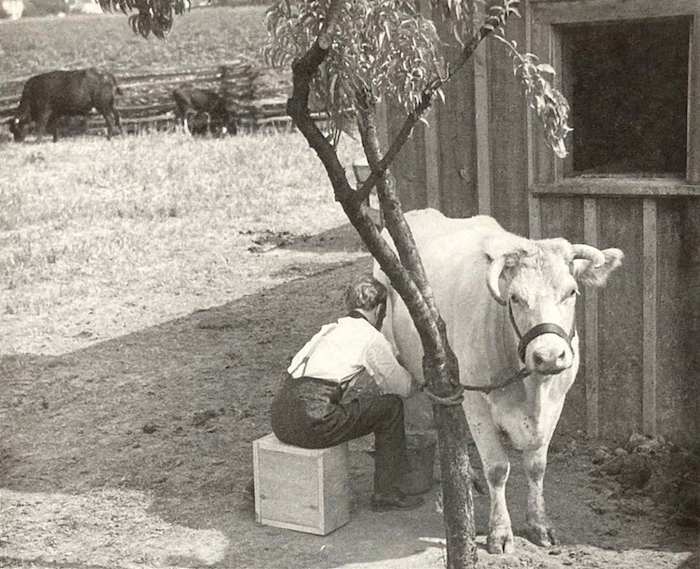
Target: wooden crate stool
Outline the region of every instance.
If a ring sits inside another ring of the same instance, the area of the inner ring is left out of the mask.
[[[253,442],[254,473],[256,521],[261,524],[321,535],[326,535],[349,521],[351,495],[348,472],[348,443],[325,449],[311,450],[281,443],[272,433]]]

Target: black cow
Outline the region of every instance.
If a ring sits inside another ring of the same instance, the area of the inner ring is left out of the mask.
[[[94,108],[104,117],[107,127],[107,136],[109,140],[116,126],[121,131],[119,115],[114,107],[114,94],[121,94],[115,78],[112,74],[91,68],[80,70],[62,70],[49,72],[32,77],[25,84],[18,110],[14,118],[10,119],[10,128],[16,142],[24,141],[28,124],[35,121],[37,129],[37,141],[40,142],[46,128],[52,133],[54,143],[58,140],[57,128],[59,120],[63,117],[86,115]]]
[[[176,106],[175,114],[185,130],[191,135],[220,134],[236,134],[237,130],[235,116],[227,110],[224,98],[215,92],[187,85],[183,85],[172,92],[172,96]]]

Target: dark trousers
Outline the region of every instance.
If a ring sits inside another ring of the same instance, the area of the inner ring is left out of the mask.
[[[272,427],[276,437],[282,442],[305,448],[328,448],[373,433],[375,437],[375,459],[374,492],[384,494],[391,493],[401,486],[406,468],[406,458],[403,403],[399,396],[387,394],[355,399],[341,404],[342,390],[339,384],[314,378],[294,378],[288,375],[273,402],[271,409]]]

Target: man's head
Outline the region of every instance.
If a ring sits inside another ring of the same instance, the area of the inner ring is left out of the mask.
[[[386,311],[387,291],[383,284],[369,274],[362,274],[355,278],[346,290],[344,298],[346,307],[348,311],[356,310],[364,314],[373,325],[380,329]]]

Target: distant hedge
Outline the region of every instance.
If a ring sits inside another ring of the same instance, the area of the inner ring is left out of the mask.
[[[25,9],[24,7],[23,17],[32,17],[52,15],[60,13],[66,13],[68,9],[66,2],[63,0],[24,0]]]
[[[55,15],[62,13],[68,13],[69,9],[66,0],[24,0],[24,11],[22,17],[37,17]],[[196,8],[210,6],[228,6],[232,7],[236,6],[253,5],[271,5],[276,0],[190,0],[192,8]],[[5,14],[0,14],[1,17]]]

